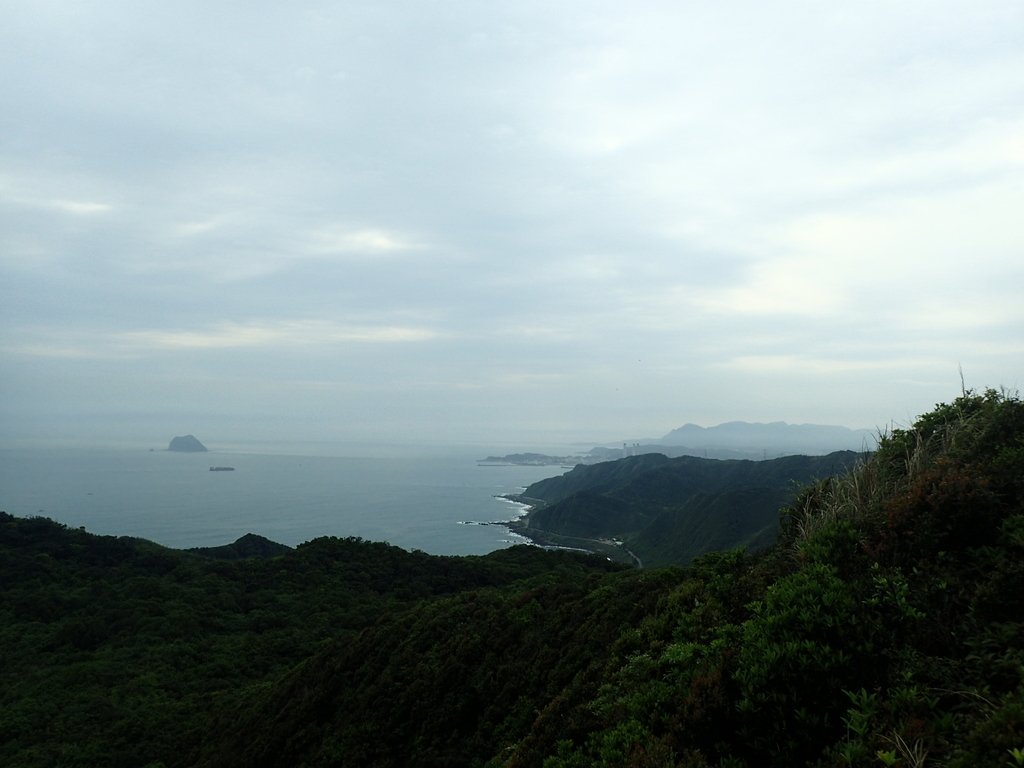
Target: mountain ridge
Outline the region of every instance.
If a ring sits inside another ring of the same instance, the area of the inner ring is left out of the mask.
[[[878,433],[863,429],[854,429],[843,426],[806,423],[794,424],[783,421],[767,422],[750,422],[735,420],[708,427],[688,423],[669,432],[657,440],[656,444],[688,446],[697,449],[708,447],[722,448],[771,449],[775,448],[796,449],[805,448],[824,449],[828,452],[839,450],[869,450],[877,443]]]
[[[772,544],[778,529],[780,508],[795,496],[799,486],[850,469],[868,454],[840,451],[822,456],[795,455],[761,461],[684,456],[671,458],[657,452],[591,465],[579,465],[565,474],[533,483],[516,498],[534,506],[524,517],[510,524],[512,530],[533,540],[587,547],[587,542],[602,552],[616,552],[607,542],[622,542],[621,548],[630,558],[651,565],[684,564],[706,552],[745,544],[758,548]]]
[[[952,768],[1020,764],[1024,748],[1024,441],[1024,409],[1017,400],[967,396],[886,437],[876,454],[844,475],[822,480],[803,490],[786,512],[780,543],[754,558],[737,551],[709,553],[686,568],[637,569],[594,579],[590,588],[550,582],[513,593],[490,592],[447,599],[368,631],[351,644],[332,646],[241,715],[198,764],[206,768],[339,764],[575,768],[669,768],[943,765]]]
[[[778,542],[758,553],[735,550],[708,552],[684,567],[630,569],[576,553],[515,546],[484,557],[435,557],[377,542],[322,537],[270,558],[215,560],[126,537],[98,536],[41,518],[0,518],[0,765],[73,765],[79,768],[289,768],[301,766],[548,768],[796,768],[942,765],[946,768],[1024,765],[1024,405],[1017,396],[991,391],[965,394],[883,437],[876,452],[848,471],[810,482],[782,509]],[[623,470],[601,497],[615,501],[643,473]],[[714,496],[691,495],[691,511],[714,510]]]

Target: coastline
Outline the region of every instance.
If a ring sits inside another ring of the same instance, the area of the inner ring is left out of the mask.
[[[521,513],[511,520],[488,523],[505,527],[511,535],[524,539],[534,546],[549,549],[556,549],[583,552],[597,556],[603,556],[610,560],[642,568],[642,561],[621,542],[610,540],[584,539],[566,536],[534,528],[529,525],[529,515],[534,509],[546,504],[544,500],[536,499],[519,494],[504,494],[496,497],[521,507]]]
[[[460,525],[497,526],[506,529],[510,536],[521,539],[523,543],[544,548],[557,549],[569,549],[597,554],[593,549],[560,544],[556,539],[561,538],[532,528],[528,525],[527,518],[534,508],[544,503],[541,499],[531,499],[520,494],[496,494],[493,498],[510,504],[518,508],[517,512],[511,519],[505,520],[481,521],[461,520]]]
[[[212,452],[190,454],[145,449],[0,449],[0,486],[4,511],[17,516],[44,516],[75,528],[83,526],[94,534],[143,538],[170,548],[217,547],[251,532],[291,547],[323,536],[356,537],[440,556],[481,556],[526,540],[501,529],[456,525],[461,520],[506,521],[521,514],[523,509],[494,498],[495,494],[514,494],[552,474],[550,469],[530,467],[476,467],[473,454],[379,458],[242,453]],[[235,472],[210,472],[210,465],[235,466]]]

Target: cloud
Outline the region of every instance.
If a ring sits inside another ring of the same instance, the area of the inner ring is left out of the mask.
[[[841,281],[837,269],[825,258],[804,258],[782,257],[750,266],[746,271],[742,284],[717,290],[705,290],[691,297],[691,304],[706,312],[729,315],[826,317],[841,312],[848,306],[841,290]]]
[[[115,210],[115,204],[94,199],[62,197],[57,193],[58,189],[67,186],[83,186],[80,180],[69,180],[65,183],[55,183],[55,179],[49,179],[40,183],[38,179],[26,178],[20,174],[4,173],[0,170],[0,206],[33,209],[85,217],[106,214]]]
[[[87,201],[69,200],[51,200],[42,204],[48,207],[76,215],[91,215],[107,213],[113,210],[113,206],[103,203]]]
[[[408,240],[399,235],[380,229],[361,229],[342,226],[328,226],[315,230],[309,237],[310,244],[309,249],[312,253],[325,254],[352,254],[361,255],[384,254],[421,248],[419,244]]]
[[[319,320],[276,320],[264,322],[238,323],[220,323],[212,327],[191,330],[157,329],[130,331],[109,331],[72,332],[50,329],[22,329],[2,346],[7,354],[34,357],[116,359],[142,358],[165,352],[201,352],[219,350],[268,349],[323,347],[354,344],[394,344],[430,341],[439,337],[437,332],[426,327],[340,324]]]
[[[226,222],[226,217],[222,215],[216,215],[200,220],[187,221],[179,223],[174,226],[174,233],[181,237],[193,237],[205,235],[216,231],[224,226]]]
[[[906,355],[895,359],[880,359],[876,356],[866,356],[861,359],[850,359],[822,357],[794,354],[781,355],[745,355],[734,358],[719,366],[747,376],[764,377],[790,377],[795,376],[836,377],[856,373],[871,371],[903,370],[909,368],[935,365],[936,359],[916,359]]]
[[[95,408],[73,383],[118,377],[129,390],[177,403],[181,377],[203,377],[201,388],[281,369],[274,394],[299,399],[325,382],[345,381],[345,393],[322,405],[341,422],[355,414],[386,414],[421,435],[457,421],[464,434],[526,433],[528,423],[612,434],[648,423],[653,434],[702,417],[779,419],[805,409],[830,422],[883,423],[895,398],[900,413],[928,407],[958,387],[957,362],[987,385],[1020,381],[1021,190],[1024,183],[1024,6],[1002,0],[867,0],[856,5],[668,2],[535,4],[311,2],[251,9],[188,0],[166,9],[94,1],[74,14],[43,0],[7,9],[0,37],[0,210],[0,326],[5,380],[42,414],[48,380],[66,381],[67,407]],[[239,399],[234,408],[267,409],[268,401]]]

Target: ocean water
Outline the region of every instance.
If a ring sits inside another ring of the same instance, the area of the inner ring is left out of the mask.
[[[251,532],[291,546],[319,536],[355,536],[439,555],[483,554],[521,542],[502,526],[477,524],[513,519],[525,509],[502,498],[538,480],[567,471],[558,467],[480,466],[476,460],[481,454],[460,453],[382,458],[367,458],[249,453],[173,453],[165,451],[70,448],[50,449],[0,449],[0,509],[16,516],[40,515],[99,534],[137,536],[174,548],[223,545]],[[214,464],[236,467],[232,472],[209,472]]]

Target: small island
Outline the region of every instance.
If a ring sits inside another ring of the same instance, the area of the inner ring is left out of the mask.
[[[184,436],[177,436],[173,437],[167,450],[177,452],[208,452],[206,446],[201,443],[194,435],[189,434]]]

